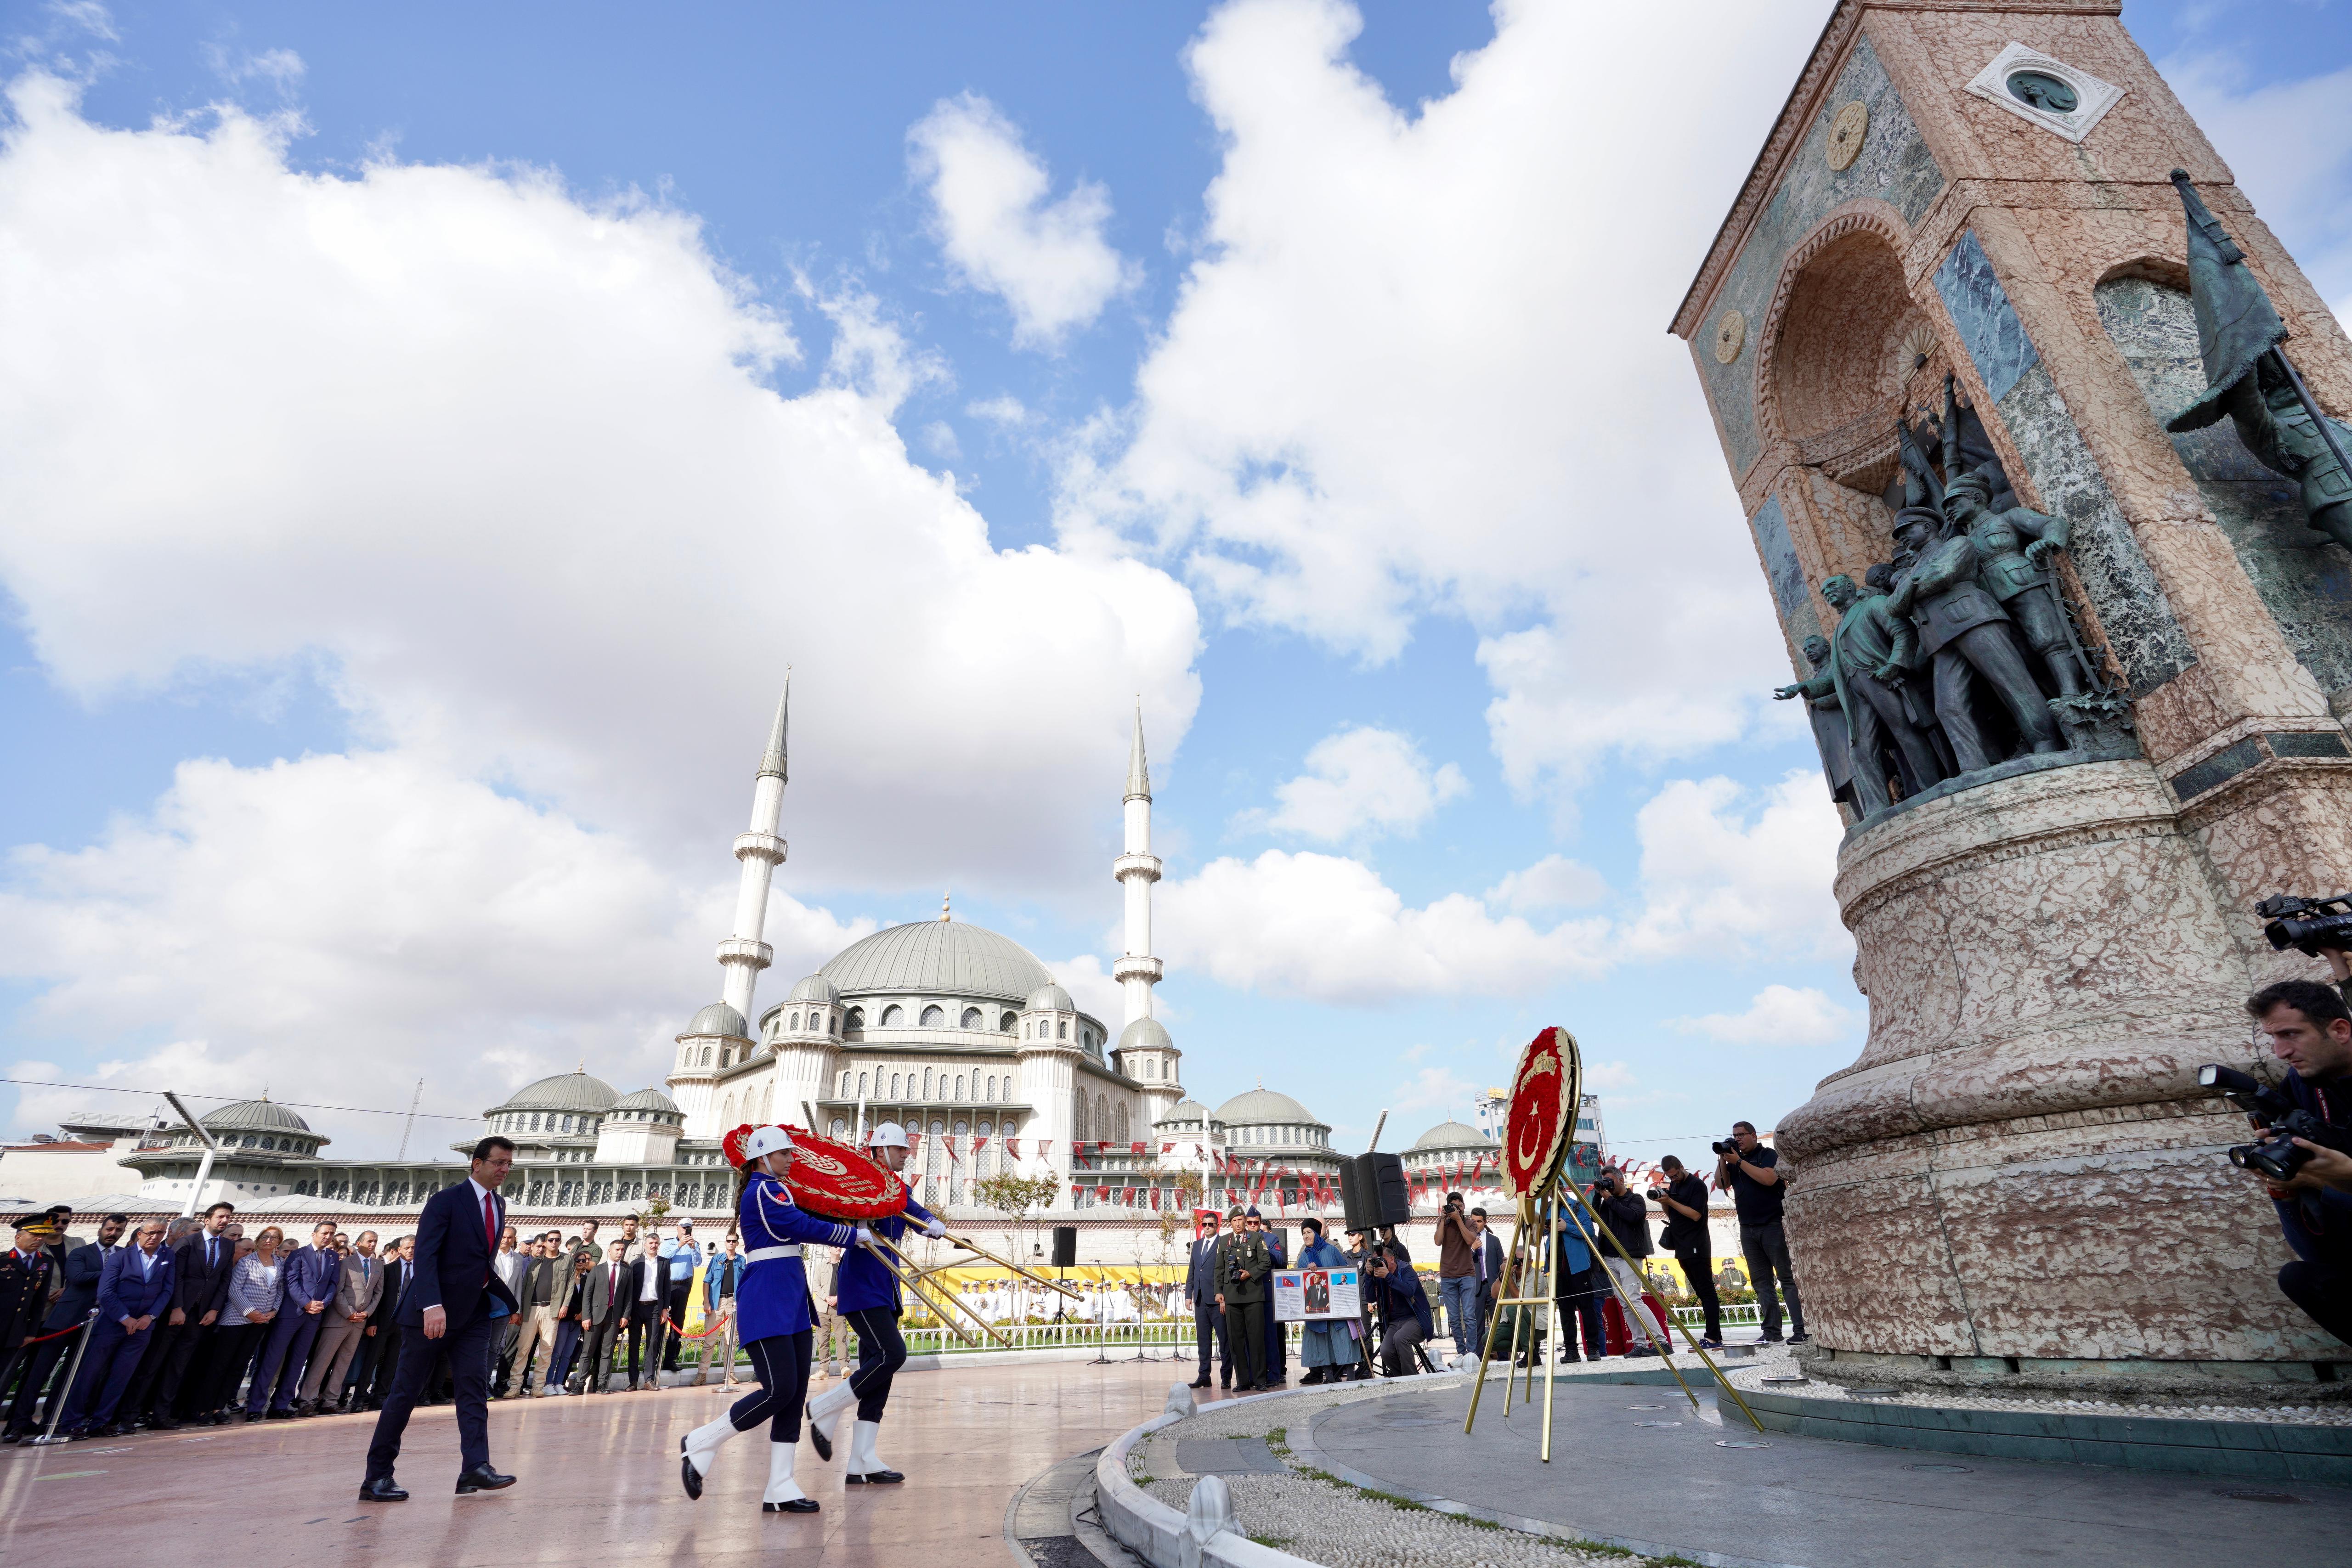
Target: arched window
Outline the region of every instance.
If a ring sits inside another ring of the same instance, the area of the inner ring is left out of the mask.
[[[1111,1120],[1108,1103],[1106,1096],[1097,1093],[1095,1103],[1096,1136],[1097,1140],[1108,1138],[1111,1131]]]
[[[961,1027],[969,1030],[975,1030],[982,1027],[982,1016],[981,1009],[976,1007],[968,1007],[963,1011],[961,1020]]]
[[[1069,1025],[1066,1019],[1058,1021],[1057,1033],[1057,1038],[1066,1040],[1069,1036]]]
[[[837,1038],[840,1032],[840,1019],[828,1018],[828,1034]]]
[[[862,1071],[857,1074],[857,1092],[861,1099],[867,1093],[868,1074]]]
[[[1130,1142],[1129,1106],[1122,1101],[1117,1107],[1115,1116],[1117,1131],[1115,1135],[1118,1141],[1124,1143]]]
[[[830,1134],[836,1139],[843,1137],[847,1132],[847,1123],[844,1118],[835,1117],[830,1124]]]
[[[839,1092],[845,1097],[849,1093],[852,1077],[851,1072],[847,1070],[844,1070],[841,1074],[841,1078]]]
[[[1088,1141],[1090,1135],[1088,1122],[1088,1106],[1086,1095],[1082,1090],[1075,1094],[1073,1135],[1076,1142]]]
[[[1011,1033],[1016,1028],[1017,1015],[1011,1011],[1003,1013],[1000,1021],[1000,1028],[1003,1032]]]
[[[726,1097],[721,1119],[728,1130],[731,1130],[738,1123],[737,1108],[738,1104],[738,1096],[731,1092]]]
[[[865,1019],[862,1008],[850,1008],[845,1015],[845,1027],[852,1032],[862,1030],[865,1022]]]
[[[771,1115],[772,1107],[773,1086],[772,1082],[761,1091],[760,1116],[763,1122]]]
[[[713,1048],[709,1045],[701,1047],[700,1064],[707,1069],[712,1064],[713,1057]],[[566,1118],[568,1124],[570,1119]]]
[[[541,1119],[540,1113],[531,1113],[529,1117],[528,1124],[528,1131],[540,1131]]]
[[[919,1022],[922,1027],[940,1027],[944,1026],[945,1015],[943,1009],[935,1004],[925,1007],[919,1018]]]
[[[993,1103],[997,1096],[997,1080],[994,1075],[988,1075],[984,1082],[984,1097],[987,1102]]]
[[[886,1008],[881,1017],[881,1026],[885,1028],[896,1027],[902,1021],[903,1010],[899,1006],[894,1004]]]
[[[892,1073],[890,1079],[890,1097],[894,1099],[899,1097],[901,1091],[901,1079],[899,1074]]]
[[[786,1027],[789,1031],[797,1032],[800,1027],[800,1014],[794,1010],[789,1017]]]
[[[927,1101],[933,1096],[933,1069],[926,1068],[923,1072],[922,1088],[922,1096]]]
[[[965,1136],[970,1131],[970,1125],[966,1121],[960,1119],[953,1124],[952,1131],[956,1136]]]

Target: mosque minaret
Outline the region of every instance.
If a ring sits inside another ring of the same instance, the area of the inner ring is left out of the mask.
[[[732,852],[742,866],[732,934],[719,945],[716,955],[724,973],[723,1000],[743,1018],[751,1018],[757,977],[772,960],[772,947],[762,939],[768,901],[774,868],[787,859],[787,843],[779,834],[783,792],[788,780],[787,755],[789,679],[780,701],[767,748],[755,779],[755,794],[749,830],[736,839]]]
[[[1164,973],[1160,959],[1151,955],[1151,889],[1162,876],[1162,862],[1150,852],[1150,789],[1139,705],[1135,718],[1129,773],[1123,800],[1124,851],[1114,862],[1114,876],[1124,888],[1124,950],[1112,973],[1123,988],[1123,1026],[1117,1049],[1118,1060],[1128,1074],[1143,1083],[1144,1123],[1155,1123],[1183,1096],[1175,1066],[1180,1057],[1166,1030],[1153,1017],[1154,988]]]

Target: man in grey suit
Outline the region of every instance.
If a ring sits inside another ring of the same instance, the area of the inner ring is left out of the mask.
[[[567,1387],[575,1394],[585,1388],[603,1394],[617,1335],[626,1326],[636,1292],[638,1274],[626,1256],[629,1243],[617,1239],[610,1243],[607,1260],[592,1268],[585,1285],[585,1301],[582,1312],[585,1341],[580,1358],[567,1380]]]
[[[1192,1248],[1184,1286],[1185,1300],[1194,1312],[1199,1361],[1199,1375],[1190,1386],[1204,1389],[1210,1385],[1210,1359],[1213,1334],[1219,1359],[1223,1385],[1230,1387],[1233,1375],[1232,1359],[1222,1312],[1217,1301],[1219,1287],[1215,1276],[1220,1218],[1213,1210],[1202,1215],[1202,1228]]]
[[[299,1393],[298,1407],[305,1416],[321,1413],[339,1397],[345,1374],[367,1330],[369,1319],[383,1300],[386,1270],[376,1255],[378,1239],[373,1231],[362,1231],[356,1239],[352,1253],[343,1259],[335,1295],[327,1308]]]

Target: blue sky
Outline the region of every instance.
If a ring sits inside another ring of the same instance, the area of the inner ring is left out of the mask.
[[[1252,0],[1229,6],[817,7],[414,6],[393,17],[288,4],[10,7],[0,230],[25,243],[7,298],[49,325],[0,372],[25,451],[68,454],[11,486],[0,651],[0,820],[15,850],[0,886],[0,1053],[16,1077],[322,1101],[471,1113],[521,1079],[585,1060],[625,1090],[659,1078],[670,1033],[715,990],[740,821],[774,685],[793,664],[798,723],[767,998],[863,929],[955,907],[1028,944],[1110,1019],[1118,797],[1129,711],[1140,693],[1156,765],[1164,1005],[1192,1090],[1214,1103],[1263,1076],[1360,1143],[1382,1106],[1407,1137],[1465,1103],[1538,1027],[1569,1025],[1598,1065],[1613,1138],[1653,1156],[1747,1116],[1768,1125],[1859,1050],[1863,1012],[1826,886],[1836,834],[1793,717],[1763,697],[1784,675],[1762,586],[1684,350],[1662,327],[1821,24],[1820,2],[1715,6],[1688,32],[1574,7]],[[2329,300],[2352,300],[2352,31],[2344,5],[2132,5],[2126,17]],[[16,1105],[18,1131],[77,1106],[142,1101],[45,1089]],[[321,1115],[345,1148],[389,1147],[392,1118]],[[1642,102],[1664,72],[1704,108],[1661,127]],[[1594,84],[1577,59],[1629,62]]]

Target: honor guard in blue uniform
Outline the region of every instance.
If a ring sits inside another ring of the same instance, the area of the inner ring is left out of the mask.
[[[770,1471],[762,1511],[814,1512],[820,1507],[793,1482],[793,1464],[811,1367],[815,1311],[801,1254],[807,1244],[848,1247],[871,1238],[866,1228],[826,1220],[798,1207],[782,1178],[796,1150],[788,1132],[777,1125],[756,1129],[744,1142],[743,1182],[739,1199],[739,1227],[746,1266],[736,1297],[740,1336],[761,1385],[760,1391],[736,1402],[724,1416],[695,1429],[681,1440],[681,1479],[689,1499],[698,1499],[719,1448],[735,1435],[768,1424],[770,1441]]]
[[[821,1458],[831,1459],[840,1414],[855,1400],[856,1406],[854,1434],[845,1476],[845,1485],[890,1484],[904,1481],[904,1475],[886,1466],[875,1451],[878,1427],[896,1372],[905,1364],[907,1353],[898,1324],[903,1309],[898,1280],[871,1250],[860,1247],[845,1253],[835,1279],[835,1296],[840,1312],[851,1325],[859,1343],[859,1364],[850,1377],[818,1396],[809,1406],[811,1437]],[[882,1122],[866,1135],[866,1154],[896,1173],[903,1170],[911,1154],[907,1134],[896,1122]],[[911,1219],[934,1239],[944,1235],[944,1225],[909,1196],[903,1213],[875,1220],[873,1232],[895,1244],[906,1235]]]

